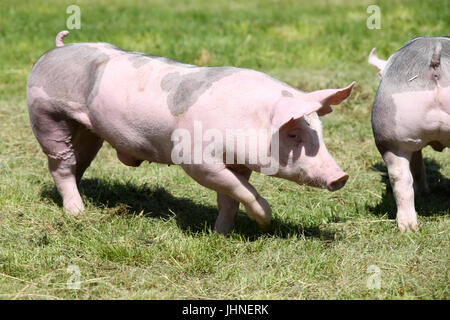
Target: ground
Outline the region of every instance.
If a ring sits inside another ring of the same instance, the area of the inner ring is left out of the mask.
[[[357,84],[350,99],[323,118],[324,136],[330,152],[350,177],[345,189],[332,193],[253,173],[251,181],[273,207],[273,222],[269,232],[261,232],[241,208],[233,233],[225,237],[212,231],[217,212],[215,193],[196,184],[179,167],[145,163],[138,168],[122,166],[110,145],[105,145],[85,175],[80,187],[87,211],[75,219],[66,215],[47,168],[46,159],[31,131],[25,99],[26,80],[33,63],[46,51],[54,47],[55,34],[66,28],[66,8],[74,2],[53,0],[43,1],[1,0],[0,8],[0,298],[9,299],[297,299],[450,299],[449,272],[450,150],[439,154],[427,147],[424,153],[432,196],[415,199],[419,216],[419,232],[399,234],[395,222],[395,204],[386,175],[386,168],[374,144],[370,122],[371,105],[378,85],[377,71],[367,63],[368,53],[375,46],[380,57],[386,58],[413,37],[445,35],[450,29],[450,1],[379,1],[381,29],[369,29],[365,22],[373,12],[366,12],[372,1],[254,1],[180,1],[176,0],[136,1],[76,1],[81,10],[81,30],[72,30],[65,42],[105,41],[125,49],[169,57],[184,62],[205,65],[229,65],[261,70],[304,91],[345,86],[356,80]],[[79,275],[80,289],[69,289]]]

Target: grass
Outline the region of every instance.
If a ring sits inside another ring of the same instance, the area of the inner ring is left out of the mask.
[[[105,41],[124,48],[173,58],[184,62],[214,65],[230,65],[261,70],[305,91],[331,87],[343,87],[355,79],[358,84],[349,100],[323,119],[325,140],[331,153],[351,177],[345,188],[335,193],[296,185],[290,182],[254,174],[250,180],[273,207],[273,222],[270,232],[261,232],[241,208],[234,232],[228,236],[216,235],[212,230],[217,211],[214,193],[196,184],[179,167],[145,163],[136,169],[122,165],[109,145],[104,146],[86,174],[80,187],[87,211],[77,218],[68,217],[61,208],[61,201],[46,167],[46,160],[30,130],[25,97],[26,78],[33,64],[43,52],[53,47],[55,34],[65,28],[66,7],[75,1],[45,1],[3,0],[0,4],[0,182],[0,298],[7,299],[319,299],[449,299],[449,249],[450,173],[449,150],[438,154],[427,147],[425,155],[432,196],[416,201],[420,225],[417,233],[399,234],[395,224],[395,204],[386,176],[386,168],[374,145],[370,123],[370,109],[378,83],[376,73],[366,62],[371,48],[377,46],[379,56],[386,58],[413,37],[420,35],[443,36],[450,28],[450,1],[376,1],[381,10],[381,30],[366,29],[367,7],[372,1],[199,1],[76,1],[81,9],[82,30],[73,30],[65,42]],[[381,289],[369,290],[367,285],[369,265],[377,265],[381,271]],[[71,264],[79,267],[82,285],[79,290],[68,289],[66,283],[71,274],[66,271]]]

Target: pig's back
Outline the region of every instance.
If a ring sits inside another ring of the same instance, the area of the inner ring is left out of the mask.
[[[380,89],[388,89],[385,87],[390,87],[389,91],[396,92],[407,90],[432,89],[436,87],[435,79],[432,77],[430,65],[431,59],[434,52],[439,43],[442,47],[440,54],[440,77],[439,82],[441,87],[445,87],[450,85],[450,37],[437,37],[433,38],[427,37],[420,37],[411,40],[407,43],[399,50],[391,56],[383,72],[383,76],[380,85]]]
[[[82,105],[86,105],[93,92],[96,88],[96,82],[98,75],[111,57],[99,49],[88,44],[82,43],[75,44],[69,44],[51,50],[45,53],[34,65],[28,79],[28,88],[35,87],[42,88],[49,98],[64,101],[71,101]]]
[[[432,105],[439,94],[445,93],[450,87],[450,37],[438,37],[434,38],[420,37],[410,41],[390,57],[383,73],[382,78],[375,99],[372,112],[372,124],[376,143],[381,151],[390,145],[402,142],[409,144],[415,148],[420,148],[431,139],[439,139],[443,137],[435,137],[431,131],[438,130],[447,130],[447,126],[441,127],[442,116],[449,117],[445,113],[445,108],[449,108],[450,106],[444,106],[444,110],[434,110],[432,114],[426,105]],[[440,43],[440,65],[435,69],[430,66],[433,54]]]

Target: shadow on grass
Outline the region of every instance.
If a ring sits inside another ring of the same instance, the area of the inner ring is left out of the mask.
[[[146,185],[136,185],[129,182],[124,183],[116,181],[110,182],[95,178],[93,179],[83,179],[80,186],[80,193],[96,206],[104,208],[104,213],[125,216],[142,215],[149,218],[169,219],[174,217],[181,230],[194,234],[199,234],[207,230],[212,230],[218,213],[217,207],[194,203],[190,198],[175,198],[162,187],[150,187]],[[325,241],[333,241],[340,238],[336,231],[327,230],[317,226],[305,227],[275,218],[272,219],[270,232],[264,232],[259,229],[255,222],[251,221],[245,212],[239,210],[233,231],[248,241],[254,241],[263,236],[272,236],[282,238],[287,238],[293,235],[315,238]],[[46,185],[40,196],[50,199],[62,207],[62,201],[54,185]]]
[[[439,163],[432,159],[424,159],[427,177],[427,181],[431,190],[430,194],[425,196],[415,195],[415,205],[417,213],[421,216],[442,215],[448,214],[450,209],[450,180],[443,176],[440,172],[441,167]],[[369,211],[375,214],[382,215],[388,213],[389,218],[394,219],[396,218],[396,206],[391,185],[390,185],[387,168],[383,162],[379,162],[371,167],[371,169],[382,173],[381,180],[386,186],[386,188],[382,196],[382,201],[373,207],[368,207]]]

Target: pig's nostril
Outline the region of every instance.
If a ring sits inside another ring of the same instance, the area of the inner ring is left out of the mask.
[[[328,190],[333,191],[335,191],[341,189],[346,183],[350,175],[346,174],[331,182],[327,185]]]

